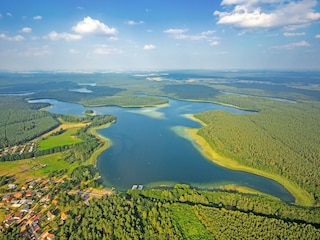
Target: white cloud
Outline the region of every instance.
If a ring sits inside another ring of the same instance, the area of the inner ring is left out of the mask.
[[[103,55],[118,54],[122,54],[123,52],[122,50],[117,48],[113,48],[109,46],[104,44],[99,44],[101,45],[96,45],[95,49],[94,49],[93,53],[99,55]]]
[[[299,41],[301,42],[297,42],[283,45],[275,46],[274,46],[271,48],[278,49],[286,49],[288,50],[293,49],[299,47],[307,47],[311,46],[308,42],[304,41]]]
[[[42,16],[41,16],[37,15],[39,16],[34,16],[33,19],[36,20],[41,20],[42,18]]]
[[[184,34],[190,30],[187,29],[168,29],[163,32],[166,33],[170,35],[175,39],[186,40],[201,40],[207,37],[204,36],[206,35],[199,34],[201,35],[192,35]]]
[[[211,41],[209,41],[210,46],[214,46],[219,45],[220,42],[215,40]]]
[[[111,41],[116,41],[120,40],[116,37],[112,36],[113,37],[109,37],[108,40]]]
[[[5,14],[10,17],[14,16],[11,14],[13,13],[8,12]]]
[[[192,34],[185,34],[190,30],[186,29],[168,29],[163,32],[169,34],[172,38],[180,40],[188,40],[195,41],[206,40],[208,41],[210,45],[218,45],[217,38],[213,36],[210,36],[216,31],[210,30],[209,30],[200,34],[190,35]]]
[[[80,35],[65,33],[67,32],[58,33],[54,31],[51,32],[47,35],[44,37],[43,37],[44,39],[57,40],[66,40],[66,41],[81,40],[82,38],[82,36]]]
[[[156,46],[152,44],[149,44],[145,45],[143,49],[146,50],[151,50],[156,49]]]
[[[0,39],[6,40],[9,41],[15,41],[15,42],[24,40],[24,37],[20,35],[17,35],[13,37],[10,37],[5,34],[0,34]]]
[[[83,21],[78,22],[78,24],[77,25],[72,27],[73,31],[74,31],[80,34],[87,34],[106,35],[113,35],[117,33],[117,31],[115,28],[111,28],[106,25],[98,20],[92,19],[92,18],[88,16],[83,19]]]
[[[320,39],[320,34],[317,34],[315,37],[315,38]]]
[[[221,5],[233,9],[230,11],[215,11],[213,14],[218,17],[218,24],[227,24],[242,28],[270,28],[296,26],[294,27],[296,28],[300,26],[302,27],[320,19],[320,13],[315,12],[314,8],[317,4],[317,0],[299,0],[295,1],[277,0],[223,0]]]
[[[188,29],[168,29],[163,32],[166,33],[174,35],[180,35],[188,31]]]
[[[23,52],[22,52],[18,55],[23,56],[30,57],[30,56],[34,57],[38,57],[50,55],[52,53],[48,46],[49,45],[44,45],[46,46],[31,48],[29,48]]]
[[[33,32],[32,31],[32,29],[28,27],[23,27],[25,28],[22,28],[20,32],[27,33]]]
[[[130,20],[126,22],[126,24],[131,25],[137,25],[144,24],[144,22],[142,21],[137,22],[132,20]]]
[[[283,34],[285,37],[289,37],[302,36],[303,36],[307,34],[304,32],[299,32],[295,33],[291,32],[286,32]]]
[[[69,49],[69,53],[72,54],[79,54],[79,51],[75,49]]]

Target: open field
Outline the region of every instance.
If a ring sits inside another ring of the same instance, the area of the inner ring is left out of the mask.
[[[16,161],[4,162],[0,162],[0,175],[5,175],[14,176],[18,184],[24,182],[29,179],[41,178],[45,178],[54,171],[64,169],[68,170],[67,174],[70,174],[77,165],[68,163],[60,158],[61,154],[56,152],[55,154],[47,155],[39,157],[32,159],[28,159]]]
[[[76,138],[76,133],[82,126],[86,126],[83,124],[79,126],[78,125],[78,124],[74,126],[72,125],[68,125],[64,124],[60,126],[59,125],[59,129],[63,129],[66,130],[62,133],[58,135],[50,135],[42,140],[40,140],[38,147],[39,151],[49,149],[54,147],[61,146],[70,145],[82,142],[83,140],[77,137]]]

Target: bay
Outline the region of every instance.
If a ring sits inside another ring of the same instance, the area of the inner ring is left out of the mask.
[[[194,187],[209,188],[223,184],[234,184],[246,186],[277,197],[286,202],[294,202],[293,196],[280,184],[270,179],[246,172],[230,170],[219,166],[206,159],[194,146],[191,141],[181,136],[183,128],[200,128],[200,124],[185,116],[187,115],[210,110],[222,110],[237,114],[255,114],[234,108],[210,103],[181,101],[169,99],[169,104],[159,107],[134,108],[108,107],[93,107],[87,108],[79,104],[70,103],[49,99],[31,100],[51,103],[52,107],[47,110],[54,113],[81,115],[86,109],[92,109],[98,114],[114,114],[117,118],[117,122],[109,127],[97,131],[112,141],[111,146],[98,157],[97,166],[105,185],[109,187],[114,187],[119,190],[125,190],[136,184],[142,184],[148,187],[164,185],[172,185],[176,183],[183,183],[190,184]]]

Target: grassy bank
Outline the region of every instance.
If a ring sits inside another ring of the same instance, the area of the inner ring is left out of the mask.
[[[93,165],[96,166],[98,156],[104,151],[109,148],[111,144],[111,140],[107,138],[106,138],[101,135],[97,133],[97,130],[105,128],[110,126],[113,123],[110,123],[96,127],[94,127],[90,128],[90,133],[97,137],[103,144],[102,146],[95,151],[94,152],[91,156],[88,162]]]
[[[237,161],[223,156],[217,153],[210,145],[207,140],[197,134],[199,129],[191,129],[189,128],[185,130],[189,135],[193,143],[196,147],[205,157],[209,159],[216,164],[234,170],[243,171],[259,175],[276,181],[285,187],[295,198],[297,204],[307,206],[312,206],[313,204],[312,199],[307,192],[299,188],[287,179],[278,175],[266,172],[256,169],[239,164]],[[197,120],[198,122],[202,122],[198,119]]]

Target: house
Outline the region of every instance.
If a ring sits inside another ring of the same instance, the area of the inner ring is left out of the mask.
[[[4,221],[5,222],[9,221],[12,217],[11,213],[10,215],[6,216],[6,217]]]
[[[17,220],[20,220],[22,216],[22,212],[19,212],[15,214],[13,218],[13,219]]]
[[[11,190],[15,189],[17,186],[16,184],[8,184],[8,189]]]
[[[21,212],[28,212],[30,208],[30,206],[29,205],[25,205],[21,210]]]
[[[54,234],[48,233],[46,237],[47,240],[54,240],[55,238]]]
[[[12,196],[10,195],[4,195],[2,198],[2,200],[8,203],[9,202],[11,202],[12,198]]]
[[[40,226],[37,224],[33,226],[34,230],[35,232],[36,230],[36,232],[40,230]]]
[[[26,184],[22,186],[21,189],[22,191],[23,189],[23,191],[27,189],[28,185]]]
[[[61,214],[61,218],[62,220],[66,220],[66,219],[68,216],[68,214],[64,212],[62,213]]]
[[[23,194],[21,193],[23,192],[17,192],[15,193],[14,193],[13,197],[17,199],[17,198],[21,198]]]
[[[27,191],[25,195],[27,197],[31,197],[32,196],[32,192],[31,191]]]

